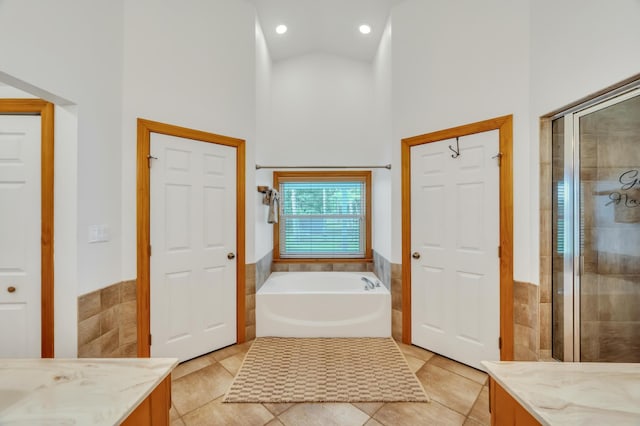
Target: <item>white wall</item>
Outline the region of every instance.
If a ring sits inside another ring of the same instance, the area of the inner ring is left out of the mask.
[[[165,0],[126,1],[124,32],[124,93],[122,139],[122,219],[124,236],[122,250],[123,279],[136,278],[136,121],[138,117],[234,137],[246,140],[246,179],[247,201],[246,246],[247,262],[254,262],[255,172],[254,168],[256,112],[255,63],[255,10],[247,2],[235,0],[191,0],[184,2]]]
[[[392,141],[392,41],[391,20],[389,19],[386,25],[380,41],[376,55],[372,64],[374,81],[373,121],[371,125],[370,139],[376,142],[380,156],[375,160],[380,164],[391,164]],[[373,249],[388,260],[392,259],[391,252],[392,199],[391,195],[392,185],[392,172],[385,169],[376,169],[372,177],[373,183],[372,204]]]
[[[255,160],[257,164],[263,163],[263,153],[268,151],[269,139],[271,131],[271,92],[272,62],[263,31],[256,17],[255,29],[256,43],[256,148]],[[273,249],[273,225],[267,223],[268,213],[268,207],[262,204],[263,194],[256,192],[256,186],[272,186],[272,170],[263,169],[256,171],[255,186],[248,190],[247,196],[253,199],[256,206],[255,211],[255,262],[259,260]],[[254,168],[255,164],[248,164],[247,167]]]
[[[271,116],[272,124],[267,142],[260,147],[261,161],[270,165],[312,165],[316,166],[337,165],[355,165],[377,163],[382,156],[379,151],[384,148],[370,138],[369,130],[372,124],[373,76],[371,65],[365,62],[356,61],[332,55],[317,53],[297,57],[274,63],[272,73],[271,100]]]
[[[536,217],[539,207],[539,125],[539,117],[640,72],[640,26],[637,21],[640,16],[640,0],[619,0],[615,2],[604,2],[596,0],[564,0],[560,2],[553,0],[531,0],[531,138],[533,142],[530,156],[531,170],[530,203],[533,213],[531,223],[532,259],[537,259],[539,252],[539,222]],[[539,282],[538,268],[534,268],[532,275],[533,282]]]
[[[55,296],[56,356],[74,357],[77,349],[77,296],[120,280],[120,125],[122,42],[122,1],[89,2],[70,0],[51,2],[43,0],[37,1],[3,0],[0,4],[0,79],[34,95],[56,103],[55,164]],[[111,231],[111,241],[98,244],[87,244],[87,228],[88,224],[107,224]]]
[[[0,71],[31,86],[56,95],[55,101],[63,98],[78,106],[78,174],[83,177],[77,182],[78,293],[85,293],[120,280],[120,128],[122,37],[122,1],[87,2],[79,0],[67,0],[51,2],[45,0],[25,2],[17,0],[0,1]],[[107,224],[111,231],[111,240],[105,243],[87,244],[87,229],[90,224]]]
[[[419,0],[406,0],[392,10],[393,90],[393,196],[392,261],[399,263],[401,259],[400,139],[508,114],[514,114],[514,180],[516,187],[514,195],[514,275],[517,280],[529,281],[532,267],[530,249],[531,205],[527,192],[516,189],[529,186],[529,41],[529,6],[527,0],[488,0],[481,2],[466,0],[427,2]]]

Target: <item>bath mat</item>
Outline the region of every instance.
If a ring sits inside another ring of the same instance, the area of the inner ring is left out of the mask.
[[[223,402],[251,402],[262,403],[303,402],[429,402],[428,398],[422,386],[410,369],[396,343],[390,338],[294,338],[260,337],[253,343]]]

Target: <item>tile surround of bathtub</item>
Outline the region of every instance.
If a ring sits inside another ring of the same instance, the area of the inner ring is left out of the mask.
[[[120,357],[137,357],[136,280],[117,283],[99,290],[78,297],[78,357],[101,357],[105,358]]]
[[[322,263],[296,263],[274,262],[272,268],[272,272],[354,272],[373,272],[374,267],[372,262],[344,262]]]
[[[258,261],[255,265],[255,276],[256,280],[255,283],[256,291],[260,289],[269,276],[271,272],[273,263],[273,251],[270,251]]]
[[[386,287],[390,290],[391,288],[391,262],[374,250],[373,253],[373,270],[375,274]]]

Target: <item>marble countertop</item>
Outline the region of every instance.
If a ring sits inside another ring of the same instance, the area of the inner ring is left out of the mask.
[[[640,364],[610,363],[515,362],[495,362],[483,361],[482,363],[493,378],[543,425],[640,425]]]
[[[166,378],[177,364],[177,358],[141,358],[123,359],[0,359],[0,424],[23,425],[115,425],[120,423]]]

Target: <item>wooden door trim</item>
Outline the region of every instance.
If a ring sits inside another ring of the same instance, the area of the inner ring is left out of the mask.
[[[138,357],[150,357],[150,276],[150,174],[148,163],[150,148],[151,133],[161,134],[233,147],[236,151],[236,257],[237,261],[236,282],[236,307],[237,343],[245,342],[245,144],[244,140],[158,122],[138,118],[137,123],[137,341]]]
[[[41,119],[41,266],[41,358],[54,358],[54,247],[53,243],[54,233],[54,104],[40,99],[0,99],[0,114],[33,115],[40,115]]]
[[[513,174],[513,115],[509,115],[403,139],[401,143],[402,249],[402,341],[410,345],[412,340],[411,331],[411,234],[411,158],[410,151],[412,147],[428,143],[494,130],[499,130],[499,149],[501,154],[500,181],[499,195],[500,201],[500,244],[501,248],[500,265],[500,336],[502,340],[501,360],[513,360],[514,343],[513,330]]]

